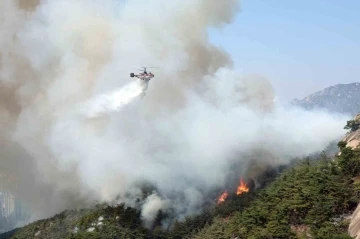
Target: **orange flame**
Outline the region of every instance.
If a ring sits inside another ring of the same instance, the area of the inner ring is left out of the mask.
[[[226,190],[219,198],[217,204],[219,204],[225,201],[228,196],[228,194]]]
[[[241,195],[243,193],[249,192],[249,190],[248,186],[244,182],[242,178],[240,178],[240,184],[237,189],[237,195]]]

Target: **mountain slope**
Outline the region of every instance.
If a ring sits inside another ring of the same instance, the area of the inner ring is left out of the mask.
[[[331,112],[351,114],[349,115],[354,116],[360,111],[360,83],[354,82],[356,83],[344,84],[339,84],[332,86],[326,88],[320,91],[314,93],[301,100],[295,99],[289,103],[302,107],[306,109],[315,109],[319,108],[326,109]]]
[[[323,155],[317,156],[317,160],[304,159],[295,161],[293,165],[268,177],[269,184],[262,188],[252,190],[240,196],[230,194],[225,202],[198,215],[181,222],[175,223],[174,228],[167,230],[162,230],[160,225],[166,221],[166,215],[159,211],[154,224],[151,229],[144,228],[139,211],[119,205],[115,206],[100,205],[91,209],[87,209],[67,211],[51,218],[37,221],[15,231],[12,238],[69,238],[140,238],[149,239],[153,238],[176,239],[184,238],[191,239],[234,238],[233,235],[242,238],[335,238],[351,239],[347,232],[351,213],[355,210],[358,200],[357,196],[360,191],[357,180],[352,178],[360,172],[360,163],[357,152],[348,149],[339,144],[342,153],[337,159]]]
[[[38,221],[16,230],[12,238],[16,239],[29,238],[72,238],[142,238],[146,239],[157,238],[182,239],[180,238],[205,239],[219,238],[228,239],[234,235],[240,238],[334,238],[351,239],[347,234],[350,216],[355,209],[357,200],[355,192],[360,192],[360,190],[352,179],[354,173],[359,173],[360,167],[355,171],[347,171],[354,166],[345,164],[356,155],[351,155],[343,148],[343,154],[335,161],[330,158],[323,157],[315,161],[305,160],[297,161],[296,166],[288,168],[271,180],[272,182],[263,189],[251,191],[241,196],[229,195],[228,200],[214,208],[194,217],[186,219],[184,222],[178,223],[170,230],[162,230],[160,226],[166,216],[159,213],[157,217],[157,222],[150,230],[143,227],[139,211],[119,205],[114,207],[104,205],[89,209],[67,211],[51,218]]]
[[[257,198],[246,208],[242,211],[236,211],[234,215],[228,219],[224,218],[218,218],[210,225],[201,230],[193,239],[214,238],[230,238],[233,234],[239,238],[322,238],[326,239],[335,238],[339,239],[352,238],[347,233],[351,213],[355,210],[357,199],[354,195],[356,187],[352,179],[352,175],[348,170],[347,164],[341,165],[348,160],[348,157],[342,156],[337,160],[333,160],[329,158],[324,158],[313,162],[305,160],[299,161],[297,166],[289,169],[283,173],[273,182],[258,194]]]

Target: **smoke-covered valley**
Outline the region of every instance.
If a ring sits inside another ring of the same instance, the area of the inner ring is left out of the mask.
[[[209,195],[237,182],[230,179],[241,177],[255,177],[262,167],[250,167],[254,161],[265,167],[287,163],[290,159],[324,149],[330,142],[344,135],[343,125],[349,116],[320,111],[306,111],[300,108],[279,105],[274,101],[275,93],[269,80],[262,76],[241,76],[232,66],[232,61],[227,53],[210,43],[207,34],[208,28],[221,28],[232,21],[241,8],[238,0],[179,0],[125,1],[67,0],[27,1],[1,0],[0,5],[0,102],[1,162],[1,167],[14,173],[19,177],[22,196],[29,201],[35,212],[32,219],[49,216],[64,209],[87,205],[95,201],[110,201],[125,202],[128,206],[141,207],[143,217],[150,225],[159,209],[172,211],[177,219],[181,219],[202,209],[204,204],[217,202]],[[149,85],[134,80],[128,75],[142,65],[159,66]],[[144,184],[151,184],[155,191],[140,201]],[[146,91],[145,98],[138,97]]]

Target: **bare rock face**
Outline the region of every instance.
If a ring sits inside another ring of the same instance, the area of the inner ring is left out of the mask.
[[[348,230],[348,232],[350,236],[356,239],[360,239],[360,207],[358,204],[358,206],[352,215],[351,221]]]
[[[345,146],[353,148],[358,148],[360,143],[360,129],[357,130],[346,135],[342,140],[343,141],[344,141],[348,144]]]
[[[350,147],[354,149],[360,147],[360,128],[356,130],[348,133],[342,140],[343,141],[347,143],[347,145],[345,146]],[[353,120],[356,122],[360,123],[360,113],[356,115]]]
[[[356,121],[360,121],[360,113],[359,113],[355,116],[354,120]]]
[[[356,209],[353,213],[351,217],[350,226],[349,224],[348,232],[350,236],[356,239],[360,239],[360,204],[359,204]],[[349,133],[341,140],[347,143],[346,147],[350,147],[354,149],[360,148],[360,129],[358,129]],[[358,114],[352,119],[356,122],[360,122],[360,114]]]

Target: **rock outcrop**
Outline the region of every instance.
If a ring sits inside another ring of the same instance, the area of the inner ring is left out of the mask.
[[[360,205],[358,205],[358,206],[354,212],[353,213],[351,217],[350,226],[349,224],[348,232],[350,236],[356,239],[360,239]]]
[[[351,220],[349,225],[348,232],[350,236],[355,238],[356,239],[360,239],[360,204],[359,204],[356,209],[351,216]],[[355,149],[359,149],[360,147],[360,129],[355,129],[357,130],[351,131],[341,140],[347,143],[346,146]],[[353,120],[356,122],[360,123],[360,114],[357,114]]]
[[[360,128],[354,131],[350,131],[347,135],[346,133],[345,137],[341,140],[347,143],[346,147],[350,147],[354,149],[356,148],[360,148]],[[358,123],[360,123],[360,113],[356,115],[353,120]]]

